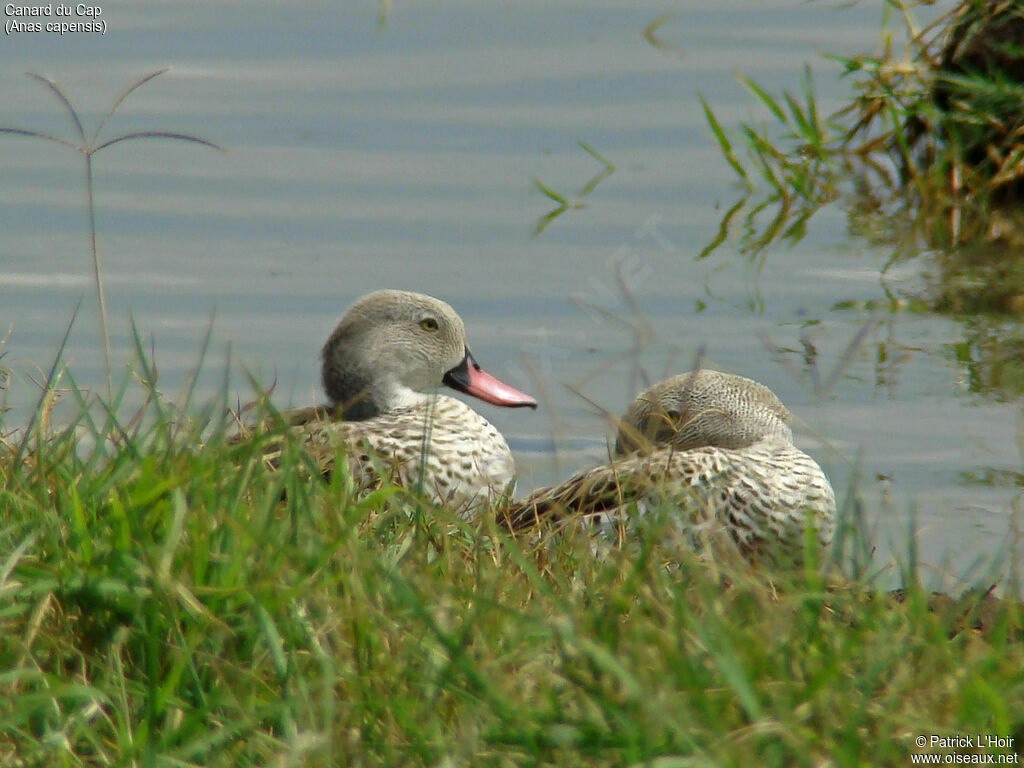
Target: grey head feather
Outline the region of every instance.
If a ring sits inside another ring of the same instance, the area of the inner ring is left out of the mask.
[[[706,369],[700,369],[672,377],[652,386],[635,399],[620,422],[616,450],[619,455],[635,451],[647,451],[656,446],[671,445],[681,450],[707,446],[731,449],[744,448],[760,440],[773,438],[792,443],[792,432],[789,426],[790,413],[770,389],[751,379]]]

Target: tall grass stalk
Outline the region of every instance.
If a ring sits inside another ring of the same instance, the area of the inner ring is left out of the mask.
[[[42,139],[76,151],[83,159],[90,242],[90,252],[100,317],[101,333],[106,371],[108,396],[112,393],[112,370],[110,336],[100,253],[98,249],[93,176],[93,157],[101,151],[121,142],[150,138],[170,139],[198,144],[222,151],[222,147],[199,137],[183,133],[163,131],[143,131],[127,133],[107,139],[100,138],[108,122],[123,102],[131,93],[169,69],[165,68],[146,75],[133,83],[119,95],[104,115],[91,135],[87,135],[76,109],[59,85],[51,79],[36,73],[27,73],[28,76],[43,84],[55,95],[67,112],[75,129],[76,139],[69,140],[35,130],[0,126],[0,133]]]

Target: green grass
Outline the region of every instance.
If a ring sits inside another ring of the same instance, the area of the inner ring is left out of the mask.
[[[694,558],[664,527],[646,526],[629,545],[595,554],[583,533],[570,531],[537,542],[507,538],[489,520],[467,525],[393,487],[359,499],[339,474],[330,483],[314,481],[300,445],[284,435],[280,470],[271,472],[260,458],[261,441],[232,444],[225,400],[177,409],[156,392],[153,366],[141,362],[134,376],[143,383],[141,409],[124,405],[136,393],[126,382],[115,408],[84,407],[65,429],[48,428],[52,398],[44,397],[22,453],[14,435],[0,457],[0,766],[526,766],[905,766],[918,734],[993,734],[1024,743],[1024,635],[1015,601],[940,603],[912,584],[899,603],[869,583],[809,572],[772,575]]]
[[[537,235],[544,231],[553,221],[567,211],[572,210],[580,210],[586,205],[580,200],[590,194],[605,178],[615,173],[616,167],[585,142],[577,140],[577,145],[601,165],[601,170],[588,180],[577,192],[575,198],[571,198],[557,192],[539,179],[534,176],[532,180],[535,188],[543,195],[557,205],[538,219],[533,228],[533,235]]]

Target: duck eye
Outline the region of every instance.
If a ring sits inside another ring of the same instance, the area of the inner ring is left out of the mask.
[[[422,319],[419,324],[424,330],[432,332],[438,330],[438,322],[435,318],[431,317],[427,317]]]

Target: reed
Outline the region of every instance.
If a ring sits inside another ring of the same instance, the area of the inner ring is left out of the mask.
[[[743,201],[728,213],[723,228],[742,210],[748,234],[744,250],[756,253],[773,241],[801,236],[805,222],[820,207],[841,198],[857,213],[871,212],[895,221],[911,219],[916,233],[933,247],[954,248],[980,241],[1017,249],[1024,231],[1013,211],[1024,190],[1024,139],[1019,106],[1024,99],[1024,15],[1017,4],[1000,0],[962,0],[953,9],[922,29],[913,12],[926,1],[888,2],[877,52],[853,56],[825,55],[852,85],[848,102],[833,114],[821,116],[809,66],[799,89],[772,95],[750,78],[739,79],[769,116],[766,122],[744,122],[731,131],[722,125],[705,99],[701,102],[714,141],[753,202]],[[758,223],[758,215],[767,208],[777,213],[768,224]],[[706,250],[711,250],[724,240],[720,234]]]

